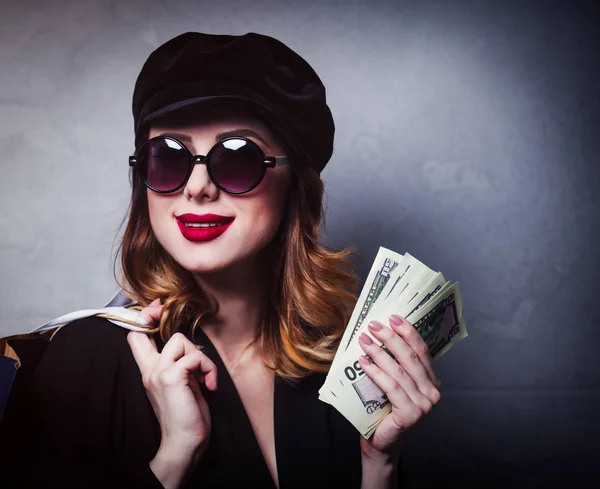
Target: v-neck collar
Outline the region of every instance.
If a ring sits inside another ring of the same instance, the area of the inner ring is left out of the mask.
[[[220,448],[219,452],[231,454],[240,458],[241,463],[246,471],[250,471],[246,476],[251,480],[256,480],[257,487],[263,487],[267,489],[276,489],[275,485],[265,460],[260,449],[255,433],[232,378],[213,343],[201,328],[197,328],[195,343],[205,347],[204,352],[215,364],[217,368],[218,384],[218,391],[212,392],[203,387],[203,392],[211,410],[211,445]]]
[[[292,385],[275,374],[274,382],[273,416],[274,440],[279,489],[290,489],[312,487],[320,477],[326,477],[330,451],[327,424],[326,403],[316,402],[318,389],[323,381],[320,375],[311,375],[300,381],[298,385]],[[277,489],[261,450],[250,420],[231,376],[212,342],[201,328],[197,328],[195,343],[205,347],[204,352],[217,365],[218,389],[214,393],[203,387],[203,392],[211,409],[212,434],[210,444],[215,446],[215,452],[230,453],[235,457],[239,457],[246,473],[243,478],[252,482],[251,487],[259,487],[263,489]],[[200,463],[211,463],[209,459]],[[198,478],[198,488],[202,481]]]

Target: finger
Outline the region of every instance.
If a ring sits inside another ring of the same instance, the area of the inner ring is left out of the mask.
[[[158,351],[158,347],[155,340],[153,335],[151,335],[147,334],[148,339],[149,339],[153,346],[156,351]]]
[[[414,326],[407,320],[397,315],[390,315],[390,324],[393,330],[402,337],[409,346],[416,352],[417,352],[422,363],[427,371],[432,382],[437,388],[441,388],[441,382],[434,370],[433,365],[433,361],[429,349],[427,345]]]
[[[159,355],[154,339],[144,332],[129,331],[127,335],[127,340],[135,360],[142,374],[143,375],[152,370],[156,362]]]
[[[381,323],[375,321],[369,324],[369,329],[376,338],[382,342],[399,363],[411,376],[421,394],[424,395],[429,402],[425,403],[421,400],[419,405],[427,412],[439,401],[440,395],[421,359],[416,351],[410,347],[403,337],[396,333],[391,329],[383,326]],[[414,328],[411,329],[418,335]],[[376,325],[379,329],[375,330]],[[427,405],[431,402],[431,406]]]
[[[138,316],[146,321],[151,324],[155,322],[159,321],[162,314],[162,310],[163,306],[160,302],[160,299],[156,299],[146,307],[139,312]]]
[[[209,390],[214,391],[217,389],[217,368],[213,361],[203,353],[196,349],[196,352],[185,356],[176,361],[174,366],[182,367],[190,374],[194,376],[198,382],[203,382]]]
[[[376,338],[382,341],[386,350],[372,340],[364,333],[359,336],[359,343],[365,352],[370,358],[376,366],[384,372],[397,383],[409,397],[413,403],[417,405],[425,413],[429,412],[434,405],[419,387],[416,380],[404,366],[396,361],[391,355],[396,355],[391,350],[383,338]],[[434,388],[430,382],[424,369],[422,374],[426,379],[433,390]],[[381,329],[387,329],[392,337],[400,338],[388,328]],[[378,332],[380,336],[385,336],[379,332]]]
[[[186,336],[179,332],[175,332],[164,346],[162,350],[155,369],[159,372],[165,370],[181,358],[189,354],[195,353],[199,351],[196,346]]]
[[[398,412],[399,416],[394,416],[393,418],[399,429],[403,431],[418,421],[423,414],[421,408],[413,402],[406,392],[402,389],[401,385],[382,370],[375,364],[369,361],[365,356],[360,356],[359,361],[360,365],[363,370],[386,395],[392,404],[394,411]]]
[[[369,332],[382,343],[383,343],[396,360],[409,372],[417,384],[422,385],[433,385],[429,374],[416,351],[412,349],[402,336],[396,333],[390,328],[386,327],[381,323],[377,321],[371,321],[368,325]]]

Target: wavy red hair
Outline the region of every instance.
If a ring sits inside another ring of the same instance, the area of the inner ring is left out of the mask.
[[[272,273],[269,285],[269,299],[264,308],[264,321],[255,342],[259,342],[265,363],[281,377],[289,380],[301,378],[312,372],[327,372],[355,303],[358,280],[355,270],[348,259],[352,254],[351,250],[333,251],[319,242],[318,234],[324,214],[323,204],[324,185],[318,173],[308,166],[299,164],[300,160],[285,140],[275,134],[278,141],[292,162],[292,176],[286,211],[275,237],[265,250]],[[164,342],[182,327],[190,327],[192,333],[219,310],[216,301],[200,288],[190,272],[179,265],[162,247],[152,231],[148,212],[147,189],[133,169],[131,175],[132,193],[123,236],[119,239],[114,261],[115,278],[117,262],[121,264],[120,284],[125,293],[140,304],[139,309],[159,297],[164,305],[162,317],[157,327],[149,329],[149,333],[158,333]]]

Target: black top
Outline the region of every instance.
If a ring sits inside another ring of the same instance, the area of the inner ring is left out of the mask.
[[[9,488],[138,488],[163,489],[148,465],[160,446],[160,427],[142,383],[141,375],[126,338],[128,331],[103,318],[89,317],[69,323],[60,330],[45,349],[26,384],[11,394],[0,428],[0,485]],[[322,374],[312,374],[294,386],[276,376],[274,396],[274,431],[277,466],[280,489],[308,488],[360,488],[361,472],[360,436],[356,429],[332,407],[318,400],[318,390],[326,377]],[[211,412],[212,430],[208,448],[184,488],[249,488],[276,489],[240,398],[228,372],[208,337],[199,329],[195,343],[206,346],[205,353],[215,362],[218,372],[218,389],[214,393],[201,386]],[[164,345],[159,338],[155,338],[160,352]]]

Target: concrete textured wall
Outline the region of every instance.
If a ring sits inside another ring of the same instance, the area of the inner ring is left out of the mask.
[[[117,290],[111,274],[111,247],[129,199],[127,156],[133,151],[131,99],[135,79],[147,55],[165,40],[188,30],[238,34],[254,30],[280,39],[305,57],[324,80],[337,129],[334,155],[323,175],[327,190],[327,224],[324,241],[334,247],[355,246],[359,256],[356,262],[364,278],[379,245],[410,254],[461,283],[470,336],[435,365],[444,385],[441,404],[406,436],[405,464],[415,487],[593,487],[591,477],[597,470],[593,453],[600,453],[600,424],[597,414],[600,397],[600,312],[598,294],[600,222],[600,20],[598,2],[481,0],[397,1],[180,1],[135,0],[1,1],[0,15],[0,336],[28,331],[54,317],[76,309],[100,306]]]

